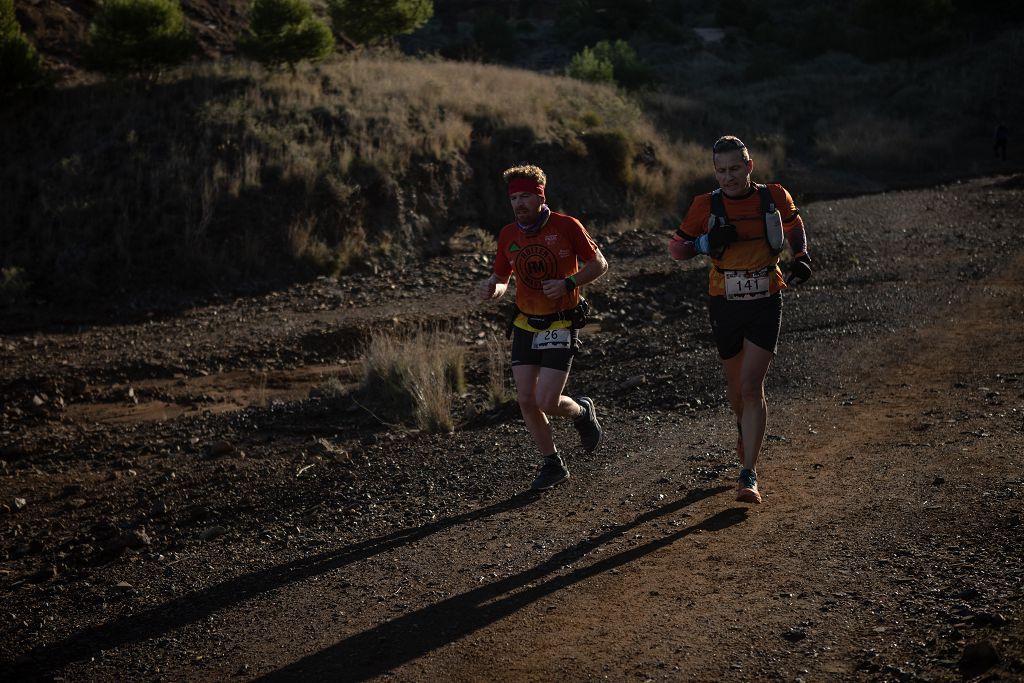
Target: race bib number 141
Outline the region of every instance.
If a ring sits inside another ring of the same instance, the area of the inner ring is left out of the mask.
[[[766,268],[758,271],[738,271],[732,270],[724,271],[726,296],[727,300],[747,300],[763,298],[769,296],[770,269]]]

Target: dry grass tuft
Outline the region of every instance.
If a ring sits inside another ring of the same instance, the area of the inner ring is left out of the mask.
[[[487,397],[491,407],[495,408],[511,400],[514,396],[510,389],[507,381],[509,373],[508,351],[506,345],[492,333],[486,338],[486,353],[488,376],[486,387]]]
[[[365,372],[361,390],[365,399],[392,419],[404,422],[412,421],[421,429],[433,433],[453,431],[455,425],[452,412],[454,398],[465,393],[464,361],[465,349],[457,343],[450,332],[436,329],[418,331],[412,334],[379,334],[374,336],[368,347],[365,360]]]

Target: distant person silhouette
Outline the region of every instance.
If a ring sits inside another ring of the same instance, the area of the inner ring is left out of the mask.
[[[993,147],[993,155],[998,158],[1005,162],[1007,158],[1007,152],[1009,131],[1006,125],[1000,123],[996,126]]]

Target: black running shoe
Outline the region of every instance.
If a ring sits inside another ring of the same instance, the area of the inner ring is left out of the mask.
[[[553,454],[545,457],[537,476],[530,486],[531,490],[546,490],[569,479],[569,472],[558,454]]]
[[[588,452],[594,451],[600,445],[603,435],[603,430],[598,421],[596,413],[596,407],[592,399],[585,396],[581,396],[575,400],[584,408],[585,412],[578,417],[574,419],[574,425],[580,435],[583,448]]]

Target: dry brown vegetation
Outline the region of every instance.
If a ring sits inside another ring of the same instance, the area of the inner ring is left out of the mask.
[[[635,98],[609,86],[500,66],[410,58],[391,53],[351,55],[282,75],[243,62],[196,63],[146,87],[98,82],[73,85],[0,111],[0,144],[16,162],[0,165],[0,202],[7,218],[0,226],[0,306],[138,300],[146,307],[163,291],[174,301],[181,293],[272,286],[317,274],[400,267],[416,257],[458,250],[466,235],[492,234],[508,219],[499,174],[507,165],[528,160],[548,170],[553,207],[579,215],[597,236],[638,226],[674,223],[693,192],[708,190],[707,142],[729,130],[751,144],[759,180],[784,179],[795,166],[805,170],[792,185],[797,193],[834,194],[990,171],[990,112],[1020,112],[1024,97],[1004,84],[1024,61],[1021,32],[1010,30],[989,43],[918,63],[862,63],[849,55],[826,54],[755,82],[737,81],[735,66],[704,51],[679,63],[679,81]],[[921,178],[921,170],[943,170],[945,177]]]
[[[59,90],[46,101],[8,112],[2,141],[22,162],[3,169],[3,204],[14,209],[4,231],[4,267],[17,269],[39,297],[86,296],[155,285],[186,288],[242,280],[267,281],[301,272],[336,273],[353,267],[393,262],[413,253],[442,249],[458,225],[492,230],[505,219],[497,178],[511,159],[533,159],[552,168],[552,198],[557,208],[590,207],[590,218],[600,221],[635,214],[655,215],[673,208],[681,189],[701,175],[699,158],[658,131],[634,102],[612,88],[502,67],[365,56],[299,69],[297,75],[268,73],[247,64],[194,66],[151,88],[96,84]]]
[[[456,342],[451,332],[436,328],[419,330],[410,334],[384,332],[372,336],[365,355],[365,371],[361,391],[365,401],[382,413],[384,418],[400,422],[412,422],[419,428],[428,432],[452,432],[455,426],[452,407],[455,396],[466,392],[466,382],[464,374],[465,348]]]

